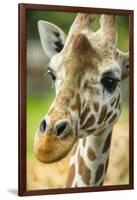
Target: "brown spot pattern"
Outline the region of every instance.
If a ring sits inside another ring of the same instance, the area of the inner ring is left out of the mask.
[[[86,165],[83,159],[80,155],[80,151],[79,150],[78,159],[78,173],[80,174],[83,181],[86,185],[89,185],[90,183],[91,175],[91,171]]]
[[[95,118],[92,114],[87,120],[83,126],[81,127],[83,128],[87,128],[93,125],[95,121]]]
[[[76,122],[75,127],[75,131],[77,137],[78,134],[78,124]]]
[[[111,105],[112,107],[115,103],[116,101],[115,97],[114,99],[111,103]]]
[[[104,165],[102,164],[100,164],[97,169],[95,179],[95,184],[99,181],[103,174],[104,169]]]
[[[89,129],[91,130],[86,130],[86,131],[88,134],[89,135],[93,133],[95,133],[93,132],[97,129]]]
[[[108,112],[106,116],[105,120],[106,122],[111,115],[112,115],[113,111],[109,111],[111,112]]]
[[[108,150],[110,146],[111,138],[112,133],[109,133],[105,142],[102,153],[104,153]]]
[[[98,124],[101,124],[105,118],[107,111],[107,107],[108,106],[104,105],[101,110],[100,115],[98,122]]]
[[[84,90],[87,89],[88,85],[88,81],[85,81],[84,86]]]
[[[76,97],[78,109],[80,112],[81,106],[81,102],[80,95],[78,93]]]
[[[87,154],[87,155],[89,159],[89,160],[93,161],[97,158],[96,157],[95,153],[91,147],[88,147]]]
[[[72,185],[75,173],[75,166],[73,163],[70,167],[68,176],[66,184],[66,187],[71,187]]]
[[[116,108],[117,108],[120,100],[120,94],[119,94],[115,107]]]
[[[82,125],[86,117],[90,110],[89,106],[86,106],[86,107],[82,114],[81,113],[80,124]]]
[[[72,110],[77,110],[77,103],[73,104],[71,106]]]
[[[117,114],[115,113],[108,122],[108,123],[112,123],[114,120],[115,122],[115,120],[117,116]]]
[[[85,105],[85,100],[83,100],[82,107],[83,109]]]
[[[106,162],[105,169],[105,173],[106,173],[108,168],[109,158],[108,158]]]
[[[97,113],[99,109],[99,103],[95,102],[97,103],[93,103],[93,104],[94,109]]]
[[[122,109],[122,103],[119,103],[118,108],[119,111],[123,110]]]
[[[104,182],[104,179],[100,184],[100,186],[102,186]]]
[[[99,136],[105,131],[103,130],[100,131],[95,133],[96,136]]]
[[[72,90],[70,90],[69,93],[69,97],[73,98],[72,97],[74,96],[75,92]]]

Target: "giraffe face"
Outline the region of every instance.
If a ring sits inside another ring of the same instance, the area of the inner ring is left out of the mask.
[[[101,44],[97,41],[101,39],[96,40],[96,35],[93,35],[93,39],[92,44],[87,35],[79,33],[68,39],[71,41],[69,44],[65,44],[64,48],[55,55],[55,49],[48,51],[49,55],[53,54],[49,63],[48,72],[55,83],[56,96],[48,112],[40,123],[35,136],[34,149],[36,156],[40,161],[48,163],[57,161],[66,156],[76,142],[78,138],[87,136],[91,134],[95,134],[109,126],[112,126],[117,120],[120,114],[121,110],[120,88],[121,82],[122,72],[116,47],[110,41],[106,41]],[[52,30],[50,26],[50,29],[55,37],[55,39],[59,39],[60,43],[54,42],[54,45],[57,44],[56,48],[58,52],[63,42],[63,37],[61,30],[57,35],[57,30]],[[46,53],[47,49],[45,49]]]

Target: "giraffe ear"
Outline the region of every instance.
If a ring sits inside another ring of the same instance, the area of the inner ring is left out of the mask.
[[[117,61],[121,67],[121,78],[122,80],[128,77],[129,71],[129,53],[125,53],[121,51],[118,49],[117,48],[116,57]]]
[[[41,41],[43,49],[47,56],[50,58],[54,55],[60,52],[64,46],[65,41],[66,37],[65,34],[60,28],[53,24],[45,21],[40,20],[38,23],[38,28]]]

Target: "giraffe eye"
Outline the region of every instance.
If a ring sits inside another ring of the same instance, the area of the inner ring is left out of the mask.
[[[55,81],[56,79],[56,77],[50,68],[48,68],[47,74],[49,74],[50,75],[52,80]]]
[[[101,81],[102,84],[105,90],[106,89],[108,92],[112,93],[116,88],[119,81],[120,80],[113,77],[107,76],[106,76],[102,78]]]

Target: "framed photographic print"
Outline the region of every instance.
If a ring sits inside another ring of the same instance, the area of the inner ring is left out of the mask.
[[[34,195],[67,193],[119,190],[128,189],[133,189],[133,114],[133,39],[133,10],[124,10],[93,8],[56,6],[33,4],[19,4],[19,183],[19,195]]]

